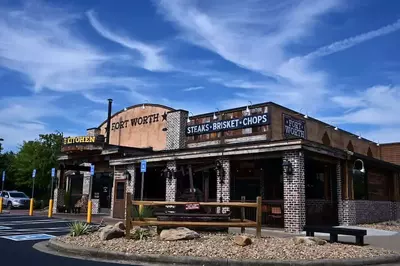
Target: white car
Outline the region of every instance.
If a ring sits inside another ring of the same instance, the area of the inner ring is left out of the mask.
[[[5,206],[9,209],[16,208],[29,208],[30,200],[30,199],[25,193],[18,191],[3,191],[2,193],[1,191],[1,196],[3,199],[3,206]]]

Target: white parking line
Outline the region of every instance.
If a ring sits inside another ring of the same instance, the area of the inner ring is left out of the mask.
[[[29,221],[9,221],[1,222],[0,220],[0,225],[3,226],[21,225],[41,224],[50,223],[71,223],[70,221],[64,220],[33,220]]]
[[[3,236],[21,235],[29,234],[42,233],[68,233],[69,231],[69,229],[59,230],[48,230],[44,229],[46,230],[35,230],[20,232],[14,232],[0,233],[0,237]]]

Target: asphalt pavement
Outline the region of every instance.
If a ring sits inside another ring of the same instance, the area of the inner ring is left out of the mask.
[[[4,214],[0,214],[0,265],[25,266],[29,265],[52,266],[56,265],[59,266],[116,266],[121,264],[84,260],[72,258],[53,255],[39,251],[32,246],[35,244],[47,240],[52,237],[63,235],[68,233],[68,224],[73,221],[55,218],[48,218],[44,216],[35,216]]]

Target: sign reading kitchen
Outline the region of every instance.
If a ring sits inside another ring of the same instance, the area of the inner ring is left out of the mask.
[[[305,121],[303,120],[297,119],[285,114],[283,114],[283,134],[285,138],[301,138],[305,139],[306,137],[306,130]]]
[[[259,126],[268,125],[270,124],[270,121],[268,113],[263,113],[265,114],[260,114],[238,118],[233,119],[216,121],[200,124],[189,126],[187,126],[186,131],[186,135],[190,136],[191,135],[195,135],[211,133],[215,132],[226,131]]]

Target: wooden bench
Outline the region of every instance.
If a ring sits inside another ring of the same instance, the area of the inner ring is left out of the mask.
[[[325,233],[329,233],[330,235],[330,242],[338,242],[338,235],[350,235],[355,236],[357,245],[364,245],[364,238],[367,234],[367,230],[360,229],[342,228],[338,227],[320,226],[305,226],[303,231],[306,231],[306,236],[314,236],[315,231],[316,232]]]

